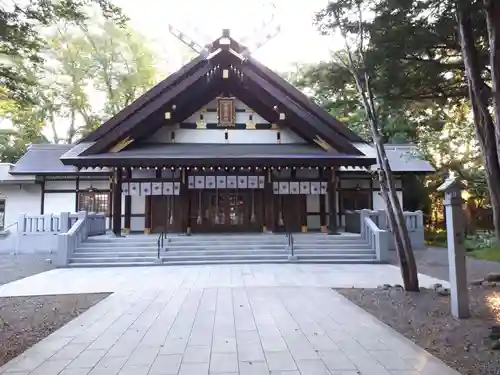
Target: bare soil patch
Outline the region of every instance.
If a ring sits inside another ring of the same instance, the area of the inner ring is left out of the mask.
[[[0,298],[0,366],[12,359],[53,332],[109,295],[109,293],[98,293],[94,294],[58,295],[17,297],[8,297]]]
[[[500,323],[500,287],[493,288],[480,286],[471,286],[469,291],[472,317],[469,319],[459,320],[452,317],[450,312],[449,297],[438,295],[434,290],[424,289],[419,293],[408,293],[400,289],[392,288],[388,290],[376,289],[336,289],[345,297],[405,336],[459,372],[463,375],[500,375],[500,351],[491,349],[492,341],[488,338],[492,325]]]

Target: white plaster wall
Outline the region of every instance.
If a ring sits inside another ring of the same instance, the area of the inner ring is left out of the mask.
[[[109,180],[80,180],[79,183],[79,189],[82,190],[86,189],[93,188],[101,190],[109,190],[110,186]]]
[[[321,223],[320,216],[318,215],[308,215],[307,220],[307,224],[308,230],[317,230],[321,229]]]
[[[17,221],[20,214],[24,213],[28,214],[39,215],[41,207],[41,189],[40,185],[30,184],[25,184],[21,185],[0,185],[0,197],[5,200],[5,227]]]
[[[357,187],[369,189],[370,187],[370,180],[359,178],[361,179],[356,179],[342,180],[341,178],[340,184],[341,188],[352,189]]]
[[[76,180],[64,181],[59,180],[55,181],[48,180],[46,181],[45,182],[45,190],[66,190],[70,189],[75,190],[76,188]]]
[[[243,102],[237,99],[236,100],[236,110],[246,110],[246,112],[236,112],[236,123],[245,123],[249,122],[249,115],[252,115],[252,121],[255,123],[269,123],[265,119],[258,114],[252,109]],[[200,114],[203,114],[204,120],[207,123],[217,123],[217,112],[204,112],[205,109],[217,110],[217,99],[214,99],[192,115],[187,119],[183,122],[190,123],[196,123],[200,118]]]
[[[373,194],[373,209],[376,210],[385,210],[386,206],[382,196],[380,192],[379,191],[375,191],[371,194]],[[401,191],[397,191],[397,195],[401,205],[403,204],[403,192]]]
[[[144,214],[145,212],[145,196],[132,196],[131,199],[131,214]],[[124,204],[123,202],[122,205],[122,209],[123,211]]]
[[[76,204],[76,195],[75,191],[70,193],[45,193],[44,210],[44,214],[58,214],[62,212],[75,212]]]
[[[402,187],[402,182],[401,180],[396,178],[394,181],[395,187],[397,189],[401,189]],[[377,189],[381,186],[376,178],[373,183],[373,187],[376,189]]]
[[[133,231],[144,231],[145,225],[145,218],[143,217],[132,217],[131,220],[131,226],[130,230]]]
[[[152,179],[156,178],[156,171],[153,169],[133,169],[132,172],[132,178],[152,178]]]
[[[312,213],[319,213],[320,211],[320,202],[319,195],[307,195],[306,198],[306,202],[307,212]]]
[[[289,129],[228,129],[228,139],[226,143],[224,129],[175,129],[175,143],[184,143],[233,144],[251,144],[255,143],[260,144],[277,144],[277,132],[280,131],[280,139],[282,144],[301,143],[306,143],[303,139]],[[154,135],[148,139],[148,142],[157,143],[172,143],[171,137],[172,127],[161,127]]]
[[[315,169],[307,169],[309,168],[301,169],[300,168],[296,170],[296,174],[297,178],[305,179],[309,178],[311,179],[318,178],[319,176],[319,170]]]

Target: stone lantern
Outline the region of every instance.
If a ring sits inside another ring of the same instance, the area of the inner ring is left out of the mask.
[[[465,231],[464,214],[462,208],[463,201],[461,195],[463,186],[459,180],[454,176],[450,176],[445,181],[437,190],[445,193],[444,202],[446,218],[448,259],[449,263],[449,274],[451,298],[451,309],[452,315],[458,318],[466,318],[470,317],[466,268]]]

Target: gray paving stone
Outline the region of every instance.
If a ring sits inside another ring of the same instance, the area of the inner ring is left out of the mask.
[[[32,373],[34,375],[57,375],[65,368],[70,364],[71,360],[66,359],[64,360],[49,360],[45,362],[40,366],[35,369]]]
[[[210,359],[210,346],[188,346],[185,351],[183,358],[183,363],[208,363]]]
[[[397,352],[393,351],[371,351],[370,354],[382,365],[389,370],[415,370],[415,368],[410,361],[404,360],[398,356]]]
[[[131,355],[127,361],[126,366],[150,365],[153,363],[159,351],[159,347],[140,347],[135,350]]]
[[[268,366],[269,370],[273,371],[274,370],[285,371],[296,370],[297,367],[291,355],[288,351],[280,351],[276,352],[267,352],[265,353]]]
[[[236,338],[232,337],[214,337],[212,343],[212,352],[215,353],[236,353],[237,350],[236,345]]]
[[[300,360],[296,361],[299,370],[301,375],[332,375],[328,369],[323,362],[319,359],[314,360]]]
[[[31,372],[44,363],[48,359],[47,355],[37,354],[29,355],[23,354],[16,358],[2,367],[3,372],[21,372],[26,371]]]
[[[70,343],[62,348],[51,357],[49,358],[52,360],[74,359],[84,351],[88,346],[87,344],[72,344]]]
[[[260,343],[260,337],[257,330],[245,330],[241,331],[236,331],[236,337],[238,344],[245,344]]]
[[[207,362],[205,363],[182,363],[178,375],[207,375],[209,370],[209,363]]]
[[[75,368],[73,369],[65,369],[57,375],[88,375],[91,369],[89,368]]]
[[[253,344],[238,344],[238,357],[240,361],[265,361],[264,353],[262,347],[260,343]]]
[[[85,350],[74,360],[68,365],[68,368],[91,368],[95,366],[104,356],[106,354],[106,350]]]
[[[187,344],[187,338],[173,338],[167,337],[167,338],[163,344],[160,349],[160,354],[182,354],[185,352]]]
[[[285,342],[281,336],[271,336],[269,337],[261,337],[261,340],[262,346],[265,352],[277,351],[279,352],[288,350],[288,348]]]
[[[335,351],[319,351],[318,353],[323,361],[330,371],[347,370],[356,370],[356,368],[352,362],[343,352],[337,350]]]
[[[239,364],[239,375],[269,375],[269,372],[268,367],[266,362],[260,361],[262,362],[254,361],[240,361]]]
[[[134,366],[125,365],[120,371],[118,374],[121,375],[147,375],[149,371],[150,367],[151,366],[146,365],[142,365]]]
[[[100,360],[94,368],[90,371],[89,375],[116,375],[125,364],[129,357],[112,357],[107,354]]]
[[[238,362],[237,355],[233,353],[212,353],[210,360],[210,373],[221,373],[238,372]]]
[[[331,340],[329,336],[325,335],[313,335],[307,337],[313,349],[318,350],[323,350],[327,351],[336,350],[340,350],[337,344]]]
[[[148,375],[164,375],[177,374],[179,370],[181,363],[182,359],[182,355],[178,354],[172,355],[158,355],[155,360],[152,366]]]

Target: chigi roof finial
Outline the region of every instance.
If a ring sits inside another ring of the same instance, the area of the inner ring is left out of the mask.
[[[272,1],[262,1],[259,8],[259,14],[263,14],[266,18],[249,33],[238,40],[231,38],[231,33],[229,28],[224,28],[220,37],[206,45],[208,38],[195,29],[195,34],[199,34],[198,37],[191,37],[188,33],[177,28],[173,25],[169,23],[169,32],[192,50],[206,58],[210,58],[216,48],[213,48],[213,44],[224,45],[230,45],[232,39],[241,47],[239,51],[235,51],[244,59],[248,58],[250,54],[264,45],[278,34],[281,29],[276,20],[276,7]],[[251,3],[256,4],[253,0]]]

